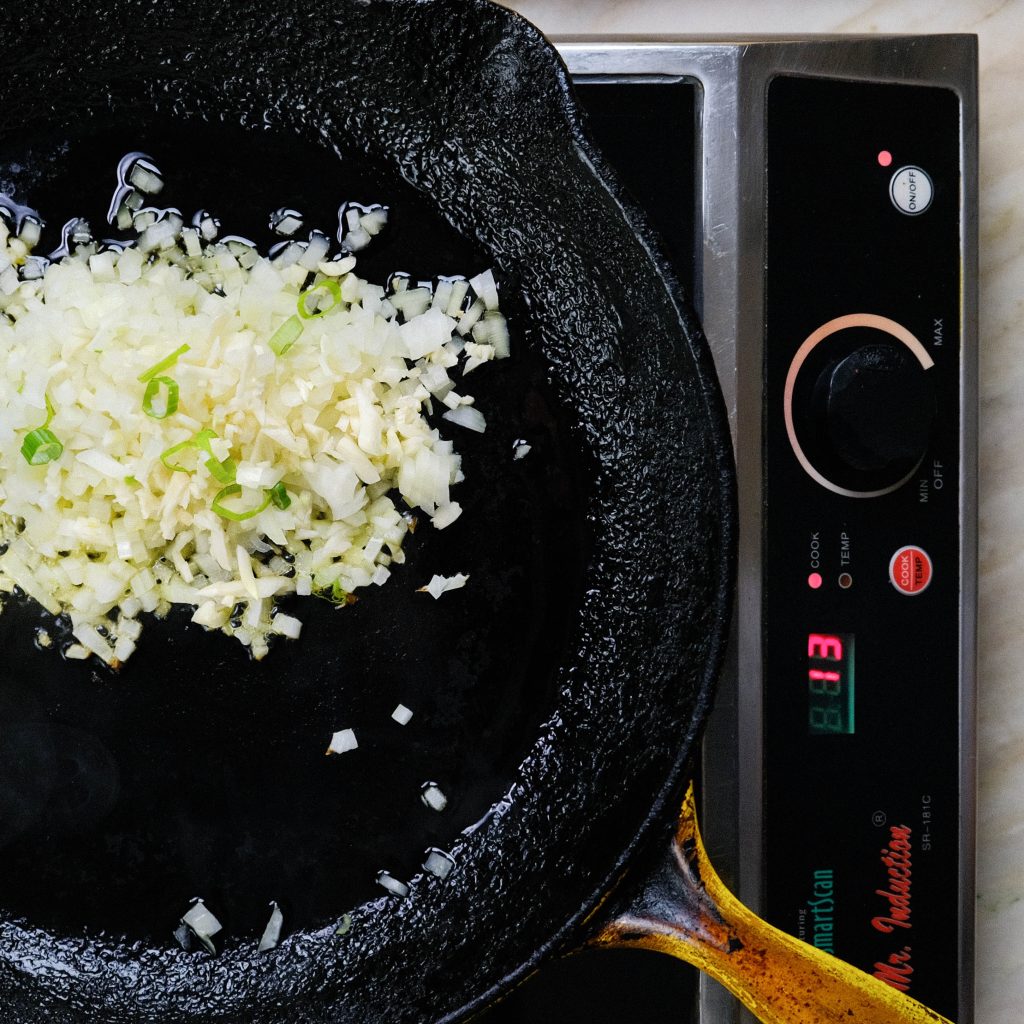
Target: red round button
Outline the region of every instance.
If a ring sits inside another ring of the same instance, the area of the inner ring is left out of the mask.
[[[890,562],[889,573],[892,584],[902,593],[909,596],[920,594],[929,586],[933,575],[933,566],[929,555],[921,548],[914,546],[905,546],[896,551]]]

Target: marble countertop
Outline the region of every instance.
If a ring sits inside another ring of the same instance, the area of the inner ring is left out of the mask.
[[[1020,53],[1024,38],[1024,4],[1008,0],[814,0],[719,0],[512,0],[508,3],[548,34],[705,35],[769,33],[881,32],[914,33],[970,32],[980,36],[980,530],[978,843],[976,1021],[980,1024],[1010,1024],[1024,1016],[1024,787],[1024,686],[1024,598],[1012,575],[1024,562],[1024,373],[1017,320],[1024,312],[1024,232],[1021,225],[1024,188],[1024,71]]]

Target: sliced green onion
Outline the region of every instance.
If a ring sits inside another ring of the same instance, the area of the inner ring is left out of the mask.
[[[173,414],[178,409],[179,395],[179,386],[172,378],[164,376],[158,376],[150,379],[146,387],[142,404],[144,412],[149,416],[155,419],[164,419]],[[153,402],[161,388],[165,386],[167,393],[163,413],[158,412],[154,409]]]
[[[225,499],[242,494],[242,485],[232,483],[220,490],[214,498],[211,506],[214,512],[226,519],[237,522],[247,520],[256,516],[266,509],[270,503],[271,497],[268,491],[263,501],[258,507],[244,511],[236,511],[225,507],[222,503]]]
[[[221,483],[233,483],[236,477],[236,464],[230,458],[223,461],[218,460],[213,456],[209,456],[205,463],[206,467],[215,480]]]
[[[46,427],[40,427],[29,432],[25,437],[21,451],[28,464],[33,466],[45,464],[58,459],[63,451],[63,445],[53,433]]]
[[[141,486],[141,485],[137,478],[131,475],[124,477],[124,482],[132,487],[137,487]]]
[[[272,351],[280,357],[288,351],[303,332],[303,325],[298,316],[293,315],[284,321],[271,337],[268,344]]]
[[[173,472],[178,472],[193,473],[195,470],[180,464],[169,461],[170,457],[184,450],[196,449],[195,439],[191,438],[167,449],[160,454],[160,460],[166,467]]]
[[[137,380],[144,383],[149,381],[165,370],[171,367],[178,361],[179,357],[190,350],[189,344],[184,344],[176,350],[159,362],[138,376]]]
[[[236,464],[229,458],[222,461],[217,458],[211,447],[211,440],[218,437],[216,432],[208,428],[197,433],[194,437],[165,450],[160,456],[162,463],[171,471],[193,473],[196,469],[170,461],[171,457],[181,451],[192,449],[205,454],[203,461],[210,474],[220,483],[229,484],[234,482],[236,474]]]
[[[276,507],[283,510],[288,508],[291,503],[291,499],[283,484],[280,482],[269,489],[270,499]]]
[[[42,465],[60,458],[63,452],[63,445],[48,427],[56,414],[48,395],[44,393],[44,398],[47,416],[43,425],[26,434],[21,450],[23,456],[30,465]]]
[[[206,453],[205,465],[210,474],[219,482],[225,484],[234,483],[236,475],[236,464],[229,458],[222,461],[217,458],[211,447],[211,440],[219,436],[211,429],[205,429],[196,435],[195,442],[197,448]]]
[[[333,279],[327,279],[312,286],[300,295],[297,302],[298,314],[303,319],[319,318],[336,308],[342,302],[341,289],[339,282]],[[318,293],[325,291],[334,299],[329,306],[310,310],[308,302],[311,295],[319,302]]]

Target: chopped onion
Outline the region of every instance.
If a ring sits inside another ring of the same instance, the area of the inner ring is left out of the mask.
[[[154,166],[138,159],[134,164],[127,180],[141,192],[149,194],[157,194],[162,190],[164,183]]]
[[[182,230],[182,239],[185,245],[186,254],[191,258],[196,259],[202,256],[202,250],[199,238],[199,231],[194,227],[189,227]]]
[[[424,784],[421,790],[421,799],[425,806],[435,811],[439,812],[444,811],[447,806],[447,797],[435,783],[429,782]]]
[[[291,209],[282,208],[271,214],[269,226],[276,234],[284,236],[292,236],[301,228],[303,223],[302,216],[299,212]]]
[[[13,295],[19,289],[19,277],[17,272],[13,266],[9,265],[4,268],[0,268],[0,294],[7,295]]]
[[[333,754],[341,754],[358,748],[358,743],[353,729],[344,729],[334,733],[329,746],[326,752],[328,755]]]
[[[18,237],[30,251],[39,242],[41,235],[41,231],[42,225],[38,220],[32,217],[26,217],[22,223]]]
[[[486,421],[482,413],[470,406],[460,406],[456,408],[450,409],[443,414],[443,419],[477,432],[483,433],[486,429]]]
[[[401,898],[407,897],[410,891],[408,885],[393,877],[390,873],[385,870],[380,870],[377,875],[377,882],[389,892]]]
[[[526,456],[532,449],[531,445],[524,441],[516,441],[514,446],[513,455],[513,460],[520,460]]]
[[[407,725],[413,716],[413,712],[403,704],[398,704],[390,717],[401,725]]]
[[[483,303],[486,309],[491,310],[498,308],[498,294],[495,280],[491,270],[487,270],[470,279],[469,284],[473,291]]]
[[[279,944],[283,921],[283,915],[276,901],[272,901],[270,905],[273,909],[269,920],[265,928],[258,946],[258,952],[264,952],[274,949]]]
[[[191,908],[181,919],[182,925],[187,926],[210,953],[214,954],[216,950],[211,939],[222,930],[222,924],[208,909],[201,898],[195,898]]]
[[[422,865],[424,870],[441,879],[446,878],[454,867],[455,862],[451,855],[440,849],[432,847],[428,849]]]
[[[272,632],[294,639],[298,639],[301,632],[302,624],[300,620],[291,616],[279,612],[272,620],[271,625]]]
[[[197,215],[198,221],[194,220],[193,223],[199,230],[204,240],[211,241],[217,237],[221,225],[219,219],[208,215]]]
[[[418,589],[418,592],[425,592],[430,594],[436,601],[442,594],[452,590],[463,588],[470,577],[464,574],[457,574],[452,577],[446,577],[435,574],[427,585]]]
[[[297,262],[301,266],[308,270],[316,270],[318,265],[327,255],[330,244],[326,236],[318,232],[313,232],[304,252]]]
[[[450,489],[464,479],[459,454],[430,422],[434,402],[445,403],[448,421],[481,431],[485,425],[470,396],[454,391],[459,368],[496,357],[497,288],[489,271],[474,278],[472,307],[463,313],[471,283],[454,277],[413,283],[396,275],[388,292],[355,276],[356,259],[348,250],[331,257],[331,239],[313,230],[307,242],[284,240],[265,257],[245,238],[220,235],[220,221],[201,209],[186,227],[178,210],[145,208],[143,197],[165,187],[158,169],[136,153],[122,163],[110,218],[137,224],[137,241],[97,246],[80,217],[67,223],[62,259],[31,257],[39,226],[23,225],[21,239],[0,222],[0,353],[6,368],[0,390],[0,593],[19,588],[53,615],[68,614],[76,641],[63,652],[68,659],[95,657],[114,667],[130,657],[140,639],[142,612],[165,614],[173,604],[191,606],[193,623],[230,634],[262,658],[272,636],[294,639],[302,633],[300,619],[274,611],[277,599],[318,594],[349,603],[361,586],[383,585],[406,556],[401,546],[413,527],[400,509],[426,514],[438,530],[448,527],[462,512]],[[346,204],[342,218],[346,248],[357,248],[385,226],[387,209]],[[274,228],[298,231],[298,214],[282,208],[270,219]],[[466,581],[439,577],[426,588],[435,598]],[[44,403],[51,414],[39,427]]]
[[[458,502],[451,502],[438,510],[431,520],[433,526],[437,529],[443,529],[452,524],[462,514],[462,508]]]
[[[371,236],[375,236],[381,231],[388,221],[388,208],[384,207],[379,207],[359,216],[359,226]]]

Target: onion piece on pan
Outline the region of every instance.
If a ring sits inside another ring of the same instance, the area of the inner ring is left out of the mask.
[[[350,729],[344,729],[334,733],[328,748],[325,754],[341,754],[358,748],[358,744],[354,730]]]
[[[486,432],[486,421],[484,415],[471,406],[460,406],[456,408],[449,409],[444,413],[442,418],[470,430],[481,433]]]
[[[275,949],[279,942],[283,923],[283,915],[276,901],[271,901],[272,912],[269,920],[265,928],[258,947],[258,952],[263,952]]]
[[[395,878],[391,874],[385,870],[380,870],[377,875],[377,882],[389,892],[401,898],[408,896],[409,892],[409,886]]]
[[[211,939],[222,930],[222,924],[208,909],[201,898],[194,898],[192,907],[181,919],[181,924],[187,927],[211,954],[215,954],[216,950]]]
[[[433,576],[431,580],[426,586],[419,588],[417,592],[427,592],[436,600],[444,593],[449,591],[463,588],[469,579],[469,575],[460,573],[450,577],[446,577],[438,575]]]
[[[426,782],[421,789],[421,799],[425,806],[435,811],[440,812],[444,810],[447,806],[447,798],[441,789],[433,782]]]
[[[455,864],[454,858],[449,854],[439,848],[431,847],[427,851],[422,865],[423,869],[441,879],[447,878]]]

